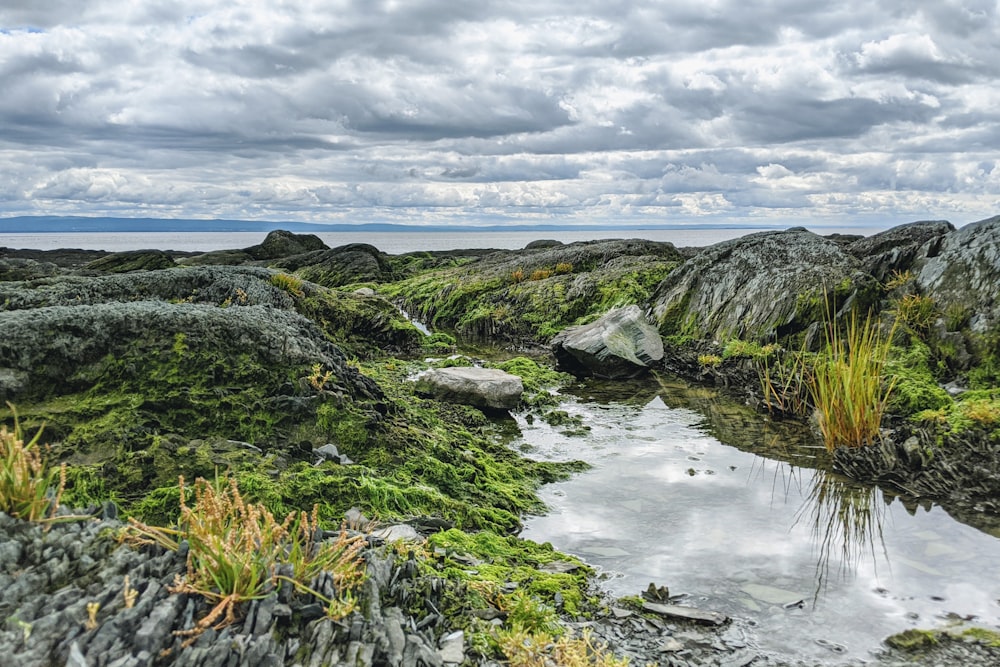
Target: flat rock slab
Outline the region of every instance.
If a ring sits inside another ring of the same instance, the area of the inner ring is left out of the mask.
[[[517,406],[523,393],[523,384],[521,378],[500,370],[474,367],[452,367],[425,371],[416,377],[417,391],[439,399],[487,409],[511,409]]]
[[[650,602],[643,602],[643,610],[668,617],[691,621],[704,624],[717,625],[721,625],[725,623],[730,619],[720,612],[708,611],[686,606],[669,604],[662,604]]]

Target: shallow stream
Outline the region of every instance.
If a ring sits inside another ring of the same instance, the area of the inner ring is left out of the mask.
[[[723,612],[734,618],[733,632],[751,646],[786,656],[841,663],[871,656],[886,636],[913,627],[938,627],[974,617],[976,625],[996,629],[1000,626],[1000,539],[960,522],[935,505],[918,505],[832,474],[825,451],[800,425],[777,423],[705,390],[663,378],[627,383],[591,382],[564,392],[566,410],[590,430],[574,434],[573,429],[516,416],[523,435],[516,446],[533,458],[555,460],[582,459],[593,469],[540,490],[551,512],[526,519],[522,536],[581,557],[600,571],[605,587],[616,596],[637,595],[651,583],[668,586],[672,595],[687,594],[680,603]]]

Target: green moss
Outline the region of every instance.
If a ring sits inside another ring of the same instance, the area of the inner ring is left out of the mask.
[[[927,410],[937,410],[951,405],[952,399],[944,389],[939,386],[931,370],[931,352],[928,346],[913,336],[909,342],[909,347],[903,348],[894,346],[887,364],[887,371],[890,376],[895,376],[896,382],[890,397],[889,410],[897,415],[909,416]]]
[[[516,584],[519,595],[512,600],[515,604],[523,596],[550,608],[559,608],[571,615],[580,615],[586,598],[587,576],[593,572],[579,560],[555,551],[549,543],[541,544],[511,536],[502,536],[490,532],[468,533],[453,529],[433,535],[428,540],[430,547],[445,551],[445,557],[437,568],[447,577],[470,581],[487,581],[501,587],[505,584]],[[544,566],[561,562],[565,567],[549,568],[555,570],[571,568],[571,572],[546,571]],[[537,606],[521,604],[520,611],[524,614],[539,612]],[[470,557],[476,565],[470,566]]]
[[[974,641],[995,648],[1000,648],[1000,635],[997,631],[979,627],[972,627],[963,630],[960,636],[965,640]]]
[[[939,640],[938,634],[934,631],[914,629],[911,629],[892,635],[885,640],[886,644],[897,649],[907,651],[914,651],[920,649],[929,648],[938,644]]]
[[[759,342],[736,339],[732,339],[727,342],[724,347],[722,353],[722,359],[738,358],[747,358],[762,361],[773,356],[778,351],[778,346],[771,344],[761,345]]]
[[[494,365],[494,367],[521,378],[524,388],[523,402],[527,405],[536,408],[558,404],[558,398],[549,391],[574,381],[571,375],[554,370],[551,366],[540,364],[531,359],[521,356]]]

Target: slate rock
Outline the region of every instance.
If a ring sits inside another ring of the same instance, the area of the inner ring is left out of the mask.
[[[450,367],[452,368],[430,369],[420,374],[416,379],[416,387],[419,392],[427,394],[439,399],[486,409],[511,409],[517,406],[523,392],[523,384],[521,378],[500,370],[474,367]]]
[[[662,341],[656,328],[648,323],[641,309],[635,305],[614,309],[592,323],[565,329],[553,338],[551,346],[559,366],[573,373],[606,378],[630,378],[640,374],[664,358]]]

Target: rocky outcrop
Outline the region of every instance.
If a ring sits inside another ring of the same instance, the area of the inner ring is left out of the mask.
[[[50,262],[40,262],[33,259],[11,257],[13,258],[0,258],[0,281],[24,281],[53,276],[60,274],[62,269]]]
[[[283,230],[276,230],[269,233],[261,244],[244,249],[245,253],[257,260],[270,260],[329,248],[318,236],[311,234],[296,234]]]
[[[861,261],[864,269],[878,280],[885,281],[895,272],[903,272],[909,270],[916,260],[937,254],[943,238],[956,228],[948,221],[920,221],[897,226],[890,229],[856,241],[847,246],[847,250]]]
[[[922,292],[933,299],[942,313],[947,313],[953,320],[967,320],[971,332],[981,334],[994,330],[1000,322],[1000,216],[991,218],[967,225],[943,237],[938,247],[915,265],[916,282]]]
[[[241,355],[264,368],[279,369],[297,365],[306,367],[317,363],[333,371],[328,387],[346,394],[370,397],[381,395],[376,385],[347,364],[342,352],[329,342],[312,322],[293,312],[260,306],[223,308],[197,304],[172,304],[159,300],[74,306],[56,306],[0,312],[0,324],[6,334],[0,339],[0,376],[8,376],[6,400],[19,400],[24,395],[62,394],[87,387],[98,368],[106,362],[129,358],[154,360],[172,350],[178,361],[187,355],[219,359],[219,364],[236,365],[235,359]],[[219,369],[204,368],[204,372],[219,373]],[[25,373],[30,374],[31,382],[22,382]],[[132,372],[143,373],[143,367],[138,365]]]
[[[858,259],[844,250],[840,245],[801,228],[794,228],[786,231],[758,233],[710,246],[669,274],[658,286],[652,300],[652,311],[663,334],[692,334],[698,337],[724,339],[733,337],[762,340],[798,331],[824,316],[824,293],[839,303],[865,292],[874,283]]]
[[[83,269],[105,273],[124,273],[136,271],[147,271],[175,267],[175,260],[167,253],[160,250],[137,250],[112,253],[99,259],[92,261],[85,265]]]
[[[271,264],[292,272],[304,279],[328,287],[337,287],[356,283],[369,282],[382,283],[394,278],[393,268],[387,255],[369,244],[356,243],[318,252],[312,252],[284,258]]]
[[[430,369],[420,374],[416,379],[418,391],[442,400],[486,409],[501,410],[511,409],[517,406],[523,392],[523,384],[521,378],[497,369],[473,367],[449,367],[451,368]]]
[[[590,324],[571,327],[557,334],[550,343],[559,367],[572,373],[607,378],[626,378],[635,377],[663,359],[663,346],[658,331],[647,322],[641,309],[635,305],[615,309]]]
[[[449,329],[468,339],[515,342],[519,344],[545,344],[562,329],[586,318],[597,317],[615,307],[632,303],[644,303],[660,280],[681,262],[681,255],[672,244],[635,239],[574,243],[528,250],[495,252],[471,261],[456,262],[383,287],[380,291],[388,295],[419,320],[435,328]]]

